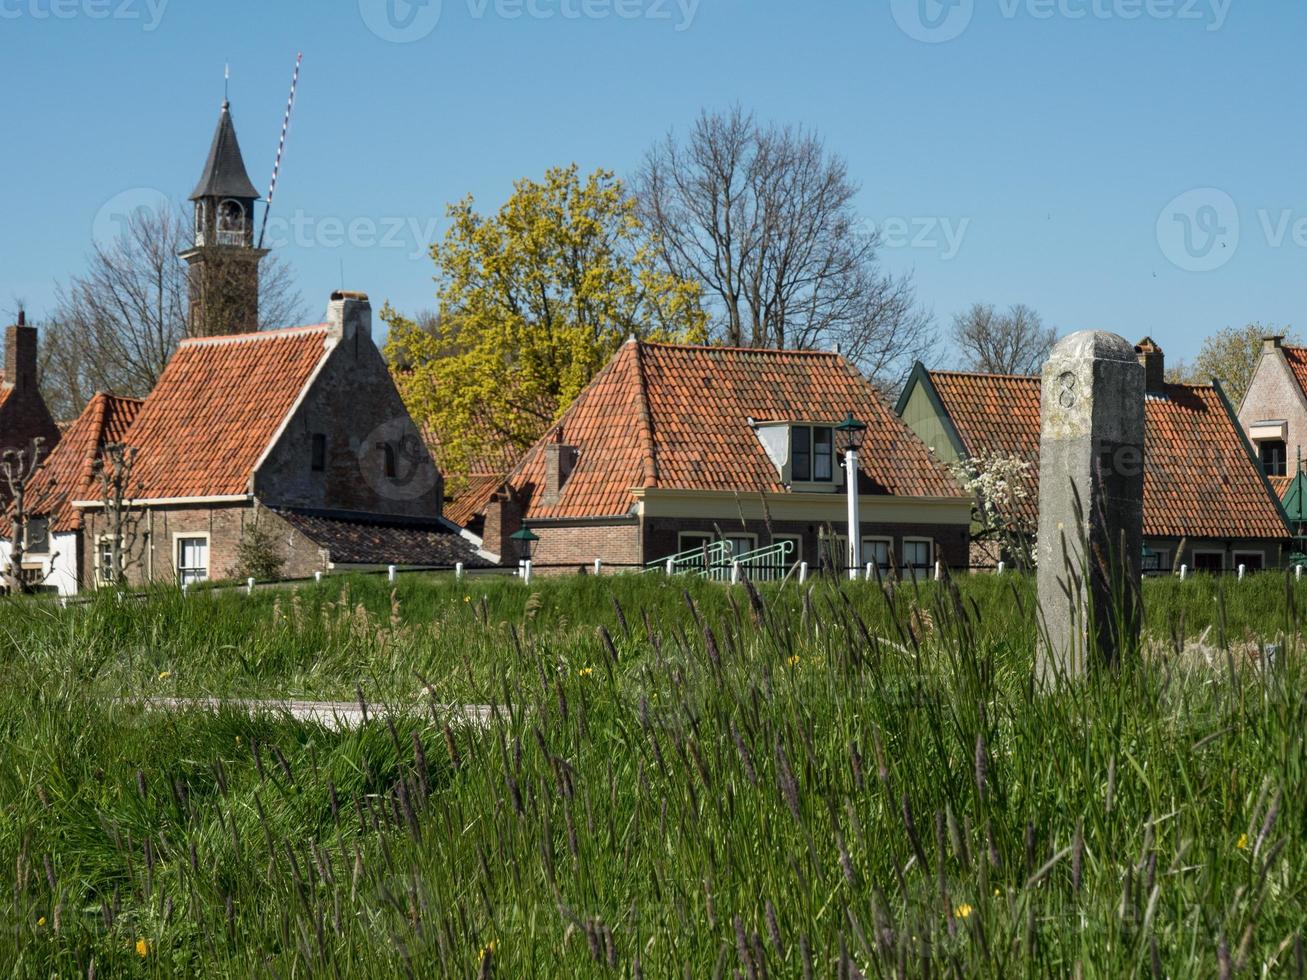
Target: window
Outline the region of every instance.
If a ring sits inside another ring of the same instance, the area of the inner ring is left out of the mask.
[[[232,200],[226,200],[221,203],[218,211],[217,234],[217,244],[222,245],[238,246],[244,244],[245,234],[245,212],[243,207],[239,202]]]
[[[326,438],[324,434],[318,433],[312,434],[311,447],[311,467],[313,472],[323,472],[325,469],[326,455]]]
[[[1224,568],[1224,553],[1220,551],[1195,551],[1193,557],[1195,570],[1199,572],[1221,572]]]
[[[397,478],[397,464],[395,448],[391,442],[377,444],[383,455],[383,471],[385,478],[393,480]]]
[[[98,585],[108,585],[114,583],[114,568],[112,538],[108,536],[102,536],[96,541],[95,564],[95,572]]]
[[[1251,572],[1262,571],[1265,567],[1265,555],[1261,552],[1236,552],[1234,556],[1234,567],[1245,566],[1247,571]]]
[[[742,555],[757,549],[757,538],[753,534],[736,534],[727,534],[724,539],[732,545],[732,558],[737,559]]]
[[[933,544],[930,540],[905,538],[903,544],[902,564],[905,569],[916,570],[922,570],[931,568],[933,558]]]
[[[1169,551],[1146,547],[1143,554],[1142,563],[1142,572],[1161,572],[1169,568],[1168,560]]]
[[[861,542],[861,565],[863,569],[874,562],[883,571],[890,569],[890,557],[893,543],[891,538],[880,538],[864,537]]]
[[[715,538],[711,533],[691,532],[683,532],[678,535],[678,553],[713,545]]]
[[[209,540],[207,536],[193,536],[176,538],[178,578],[181,584],[187,585],[205,581],[209,578]]]
[[[25,535],[25,547],[27,552],[34,555],[43,555],[49,553],[49,522],[47,517],[35,517],[28,520]]]
[[[834,433],[832,427],[812,426],[794,426],[791,431],[791,482],[832,482],[834,473]]]
[[[1259,442],[1259,449],[1261,461],[1265,474],[1272,477],[1282,477],[1287,475],[1287,448],[1284,439],[1272,439]]]

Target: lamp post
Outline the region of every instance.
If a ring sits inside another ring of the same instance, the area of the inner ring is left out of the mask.
[[[510,540],[515,541],[519,554],[519,566],[523,569],[524,577],[529,583],[531,562],[534,547],[540,539],[525,523],[521,529],[510,536]]]
[[[865,438],[867,426],[856,420],[850,411],[842,422],[835,427],[840,434],[845,447],[845,461],[848,513],[848,541],[847,558],[850,580],[858,579],[860,552],[860,525],[858,509],[858,454]]]

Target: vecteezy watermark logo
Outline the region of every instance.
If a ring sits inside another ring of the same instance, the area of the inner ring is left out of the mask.
[[[97,20],[139,21],[145,33],[152,32],[159,27],[170,0],[0,0],[0,20],[30,19],[35,21],[84,19]]]
[[[855,237],[862,242],[870,241],[875,247],[891,249],[912,249],[938,252],[942,261],[952,261],[960,252],[971,223],[971,217],[956,219],[943,216],[916,216],[912,217],[887,217],[877,221],[863,220],[855,228]]]
[[[174,205],[165,193],[154,188],[140,187],[123,191],[106,202],[98,211],[92,224],[92,237],[96,247],[107,248],[131,230],[133,224],[155,220],[174,211]]]
[[[411,43],[424,39],[435,30],[440,20],[442,11],[442,0],[359,0],[359,11],[367,27],[381,39],[395,43]]]
[[[357,458],[364,481],[385,499],[409,501],[418,499],[430,493],[437,485],[439,478],[437,469],[415,425],[409,417],[403,416],[381,423],[357,447]]]
[[[1210,272],[1221,268],[1233,258],[1239,244],[1241,229],[1239,212],[1235,201],[1227,192],[1214,188],[1198,188],[1179,195],[1164,208],[1157,221],[1156,234],[1161,251],[1171,263],[1183,270],[1193,272]]]
[[[916,40],[928,43],[940,43],[956,39],[969,25],[974,13],[974,0],[891,0],[892,14],[900,29],[906,34]]]

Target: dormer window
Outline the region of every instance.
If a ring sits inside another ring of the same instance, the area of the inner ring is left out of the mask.
[[[794,425],[791,430],[791,477],[794,482],[832,482],[834,478],[834,432],[831,426]]]
[[[1287,446],[1284,439],[1269,439],[1259,443],[1259,451],[1262,465],[1266,475],[1272,477],[1283,477],[1287,475]]]

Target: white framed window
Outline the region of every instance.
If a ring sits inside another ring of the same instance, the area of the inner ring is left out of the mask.
[[[803,543],[801,535],[781,534],[774,534],[772,537],[773,544],[779,545],[785,542],[790,542],[792,547],[785,559],[790,562],[799,562],[803,560]]]
[[[102,535],[97,538],[95,545],[95,577],[98,585],[111,585],[114,580],[112,535]]]
[[[25,531],[25,551],[33,556],[49,554],[50,546],[49,523],[48,517],[32,517],[28,519]]]
[[[834,429],[830,426],[795,425],[791,429],[791,480],[798,483],[811,482],[834,482]]]
[[[1141,567],[1144,572],[1160,573],[1168,569],[1170,551],[1163,549],[1147,548],[1144,553]]]
[[[209,564],[210,542],[208,534],[193,534],[179,533],[174,536],[175,546],[176,566],[179,583],[185,585],[207,581],[209,577]]]
[[[874,562],[882,571],[889,571],[893,546],[893,539],[888,537],[866,536],[861,539],[860,556],[860,564],[863,569]]]
[[[903,538],[901,562],[904,570],[925,570],[931,568],[933,564],[933,543],[930,539],[914,538]]]
[[[1222,572],[1225,567],[1225,552],[1217,550],[1201,550],[1195,549],[1193,556],[1194,569],[1198,572]]]
[[[732,546],[731,554],[734,559],[757,549],[757,534],[735,532],[726,534],[725,538]]]

